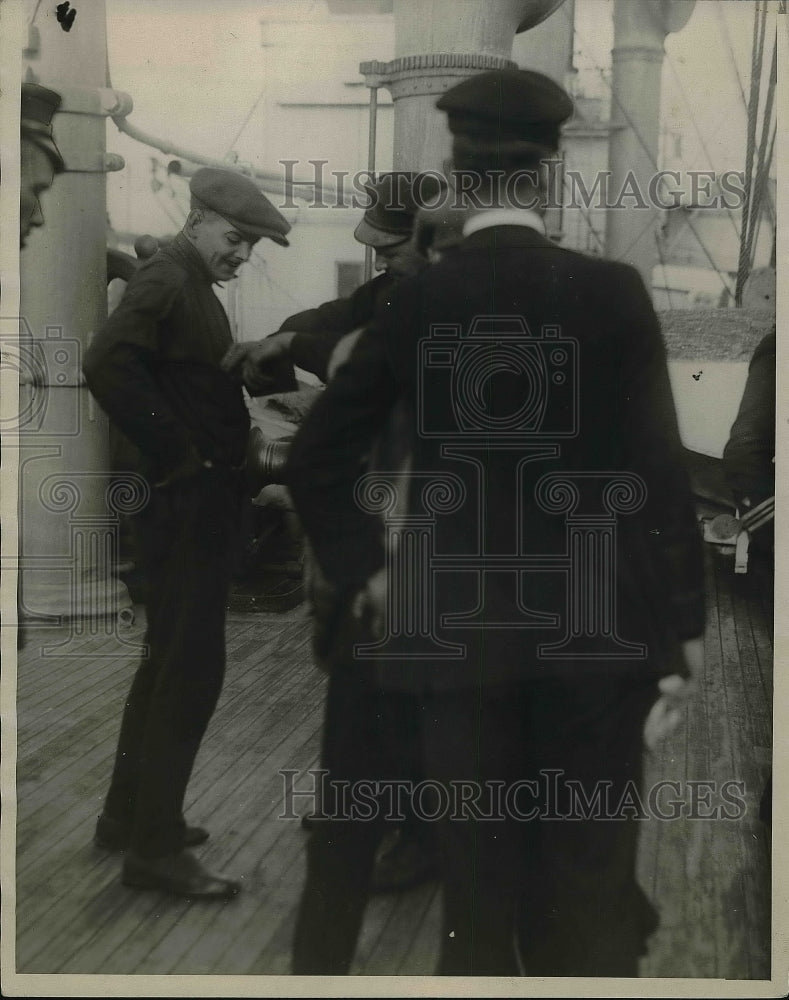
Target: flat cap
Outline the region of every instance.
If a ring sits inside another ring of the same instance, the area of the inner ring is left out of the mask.
[[[548,77],[538,72],[518,69],[501,69],[487,72],[469,77],[447,91],[436,103],[437,108],[447,113],[449,129],[453,134],[483,145],[487,142],[531,144],[553,150],[558,147],[560,125],[573,114],[573,102],[565,90]]]
[[[66,169],[63,158],[53,138],[52,118],[61,105],[61,96],[55,92],[38,84],[26,82],[21,87],[21,134],[29,139],[45,151],[51,159],[58,174]]]
[[[444,181],[435,173],[417,173],[409,171],[395,171],[380,174],[369,184],[364,186],[371,203],[353,234],[360,243],[374,247],[393,246],[409,239],[413,230],[415,217],[419,208],[436,198]]]
[[[290,224],[258,188],[252,180],[236,172],[209,167],[204,167],[196,171],[190,182],[190,191],[198,201],[221,216],[234,227],[246,235],[255,239],[266,237],[283,246],[290,246],[286,236],[290,229]]]

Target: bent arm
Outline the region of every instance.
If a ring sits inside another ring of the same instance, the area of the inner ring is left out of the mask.
[[[353,351],[311,409],[292,442],[286,469],[286,478],[294,503],[323,574],[329,582],[343,592],[358,590],[385,561],[379,517],[362,510],[355,500],[355,485],[366,470],[370,452],[399,393],[386,354],[381,333],[374,326],[361,334]]]
[[[83,363],[83,372],[89,388],[101,407],[129,439],[152,464],[156,478],[167,478],[175,471],[199,466],[200,458],[193,444],[188,428],[172,409],[156,378],[156,367],[161,359],[159,324],[176,310],[181,288],[169,275],[164,276],[143,272],[132,279],[119,305],[90,345]]]

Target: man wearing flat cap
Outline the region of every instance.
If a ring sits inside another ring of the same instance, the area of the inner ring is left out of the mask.
[[[234,345],[223,363],[230,370],[242,369],[245,386],[261,393],[279,388],[272,366],[286,360],[326,381],[350,350],[355,337],[372,319],[377,306],[387,303],[396,284],[428,265],[425,241],[418,247],[413,235],[418,212],[426,212],[425,206],[440,197],[440,180],[435,174],[397,171],[381,173],[365,188],[369,204],[354,232],[356,241],[375,250],[375,268],[381,273],[355,290],[351,296],[331,301],[287,318],[276,333],[256,343]],[[371,891],[379,892],[403,890],[435,876],[434,854],[428,830],[410,815],[383,839],[371,880]],[[391,469],[402,462],[404,441],[395,420],[377,442],[376,461]],[[315,576],[310,587],[316,617],[324,617],[316,609],[333,607],[330,594],[318,594],[321,584]],[[445,246],[450,245],[449,228],[445,223],[443,237]],[[319,628],[329,628],[329,622],[321,620]],[[311,817],[304,817],[304,826],[311,826]],[[408,732],[401,733],[405,743]],[[348,650],[338,651],[343,657]]]
[[[321,571],[354,611],[344,623],[351,638],[377,622],[387,642],[391,622],[406,621],[401,595],[425,594],[423,636],[436,638],[432,656],[357,658],[330,676],[323,744],[324,806],[335,817],[313,834],[294,942],[294,973],[348,973],[365,904],[376,826],[344,811],[340,789],[406,777],[414,770],[398,751],[386,713],[390,693],[411,694],[420,748],[419,770],[446,806],[434,813],[443,891],[440,973],[457,975],[634,976],[657,917],[635,880],[637,810],[618,807],[639,780],[642,742],[658,740],[680,717],[703,653],[704,600],[702,551],[678,433],[659,324],[639,274],[626,264],[601,261],[554,245],[544,235],[542,177],[573,103],[550,78],[526,70],[501,70],[470,77],[439,98],[452,133],[457,192],[472,192],[461,245],[433,266],[398,286],[308,414],[291,445],[285,479]],[[408,512],[424,532],[429,483],[459,498],[455,508],[431,513],[434,538],[412,572],[384,550],[376,517],[359,503],[365,455],[395,406],[407,405],[412,419]],[[622,489],[640,497],[617,522],[611,578],[576,579],[564,497],[583,515],[610,516]],[[613,631],[593,615],[615,607]],[[386,561],[400,573],[390,580]]]
[[[234,279],[261,237],[286,247],[289,224],[249,179],[229,171],[203,167],[191,178],[191,208],[184,227],[171,243],[146,260],[129,281],[121,301],[87,351],[83,368],[88,386],[104,410],[141,453],[142,470],[150,486],[149,496],[136,515],[138,540],[146,580],[147,649],[126,700],[113,774],[94,838],[101,847],[126,850],[122,878],[125,885],[161,890],[190,898],[224,899],[238,892],[239,882],[206,870],[188,849],[207,840],[208,831],[186,823],[183,813],[185,793],[197,752],[221,691],[225,666],[225,611],[245,493],[242,477],[250,423],[241,388],[219,365],[232,342],[228,319],[211,286]]]
[[[354,232],[356,241],[375,250],[375,269],[382,273],[360,286],[349,296],[331,301],[288,317],[277,332],[258,342],[234,345],[223,363],[226,369],[242,371],[245,386],[259,393],[281,391],[279,373],[273,366],[280,365],[284,359],[327,382],[330,358],[340,340],[347,334],[358,330],[371,320],[377,304],[386,300],[397,281],[414,274],[427,263],[426,256],[417,250],[412,239],[415,218],[420,207],[439,193],[439,183],[435,175],[399,171],[379,174],[366,188],[369,205]]]
[[[64,171],[64,161],[53,137],[52,120],[61,103],[60,95],[49,89],[34,83],[23,83],[21,90],[20,184],[20,248],[24,247],[31,230],[44,225],[44,218],[40,203],[40,196],[51,187],[56,174]]]

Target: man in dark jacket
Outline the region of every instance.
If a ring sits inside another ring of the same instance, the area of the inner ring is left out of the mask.
[[[758,344],[752,356],[742,398],[723,453],[724,472],[738,510],[744,514],[775,494],[775,469],[776,353],[776,331],[774,327]],[[772,526],[762,534],[754,536],[768,547],[772,544]]]
[[[225,669],[224,620],[244,493],[242,474],[250,423],[241,388],[219,366],[232,341],[228,319],[211,285],[232,280],[262,236],[287,247],[288,223],[250,180],[226,170],[200,169],[191,181],[192,206],[184,228],[171,243],[143,264],[129,282],[121,301],[86,353],[84,372],[89,388],[112,420],[139,450],[150,496],[140,498],[136,532],[147,580],[147,649],[127,697],[110,788],[96,830],[96,843],[107,848],[129,848],[122,868],[124,885],[156,889],[187,897],[226,898],[238,892],[239,883],[206,870],[186,848],[204,842],[209,832],[186,824],[183,815],[184,796],[197,753],[221,690]]]
[[[455,166],[495,196],[465,222],[463,243],[450,256],[398,287],[314,406],[293,441],[287,472],[291,493],[322,572],[349,613],[337,621],[332,642],[354,652],[330,676],[323,747],[325,821],[309,844],[307,879],[295,931],[294,973],[348,972],[365,903],[378,826],[391,811],[392,782],[423,776],[421,809],[436,818],[443,889],[440,973],[462,975],[633,976],[656,917],[635,880],[636,823],[626,795],[639,781],[643,734],[654,740],[677,723],[701,657],[704,610],[701,543],[686,475],[658,322],[641,279],[632,268],[566,251],[546,240],[541,214],[532,209],[541,159],[558,146],[559,126],[573,111],[568,95],[541,74],[512,70],[477,75],[446,92],[437,105],[448,112]],[[396,405],[405,404],[411,415],[408,510],[391,518],[388,545],[383,544],[376,511],[392,508],[395,490],[366,475],[370,445]],[[415,731],[418,760],[406,760],[395,736],[406,724]],[[366,811],[352,809],[353,790],[366,791]],[[366,641],[371,621],[382,625],[378,646]]]
[[[420,206],[439,193],[438,181],[433,175],[418,175],[405,171],[381,173],[366,189],[370,203],[354,232],[357,241],[375,250],[375,269],[381,273],[360,286],[349,296],[331,301],[288,317],[277,332],[260,341],[234,345],[222,365],[229,371],[241,371],[246,386],[258,394],[281,390],[281,365],[285,360],[315,375],[323,382],[327,382],[329,362],[336,346],[345,335],[358,330],[370,322],[378,305],[385,302],[398,281],[414,275],[427,264],[427,258],[415,245],[412,237],[416,215]]]
[[[423,245],[417,243],[414,230],[420,213],[439,193],[439,184],[434,175],[416,175],[412,172],[402,171],[381,174],[366,188],[370,203],[354,232],[357,241],[374,249],[378,276],[358,287],[351,295],[287,317],[276,333],[257,343],[233,345],[222,366],[228,371],[242,373],[245,385],[259,394],[279,388],[283,362],[294,364],[326,382],[341,353],[346,353],[346,348],[336,349],[345,337],[347,342],[373,319],[377,307],[385,308],[397,283],[416,274],[429,263],[426,248],[436,233],[427,233],[423,214],[420,227]],[[382,841],[371,881],[371,891],[394,891],[410,887],[435,876],[435,863],[429,829],[417,823],[411,813],[404,824],[397,824]],[[458,218],[443,214],[441,236],[444,251],[461,237]],[[397,441],[396,433],[385,433],[377,446],[379,460]],[[399,459],[390,453],[385,460],[388,468]],[[301,823],[308,829],[314,821],[306,815]]]

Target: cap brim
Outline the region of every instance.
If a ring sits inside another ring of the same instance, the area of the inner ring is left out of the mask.
[[[410,232],[406,233],[396,233],[385,231],[371,225],[364,217],[357,226],[354,232],[355,239],[361,243],[376,248],[376,247],[393,246],[407,241],[410,237]]]
[[[251,241],[257,241],[263,238],[267,238],[282,246],[286,247],[290,246],[289,242],[284,235],[275,230],[260,227],[250,229],[248,225],[244,225],[228,216],[222,215],[226,222]]]
[[[38,146],[48,154],[54,165],[56,173],[60,173],[65,171],[65,163],[61,154],[53,139],[36,131],[30,130],[25,130],[23,127],[22,133],[28,140]]]
[[[267,233],[262,234],[262,238],[267,238],[281,246],[289,248],[290,244],[287,238],[278,233],[267,232]]]

